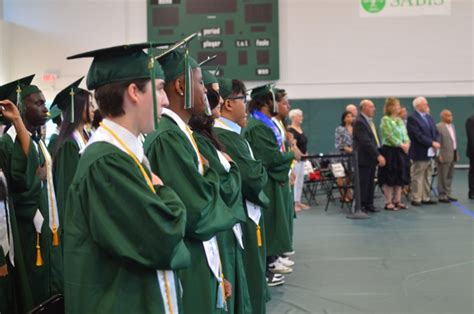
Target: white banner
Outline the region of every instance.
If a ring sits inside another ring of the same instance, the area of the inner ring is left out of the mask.
[[[398,16],[402,17],[411,16],[436,15],[450,15],[451,11],[451,0],[359,0],[359,9],[360,17],[389,17]]]

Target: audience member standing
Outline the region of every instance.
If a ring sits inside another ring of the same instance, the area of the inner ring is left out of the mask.
[[[289,112],[289,117],[291,121],[291,124],[288,128],[288,132],[292,133],[294,138],[296,142],[296,145],[303,155],[307,155],[307,146],[308,140],[303,131],[301,127],[304,118],[302,110],[298,109],[294,109]],[[301,198],[304,181],[304,161],[297,161],[294,169],[295,177],[294,194],[295,210],[308,209],[309,206],[301,202]]]
[[[353,129],[354,115],[349,111],[345,111],[341,117],[341,125],[338,126],[335,131],[335,146],[337,150],[341,153],[349,154],[353,152]],[[350,175],[351,169],[347,163],[343,163],[346,173],[346,178],[336,178],[336,184],[338,185],[341,196],[341,202],[352,202],[352,197],[351,192],[343,187],[350,185]]]
[[[378,148],[380,144],[375,126],[373,120],[376,109],[374,103],[367,99],[361,101],[360,106],[361,113],[357,118],[354,125],[353,138],[354,149],[358,155],[358,163],[360,183],[360,193],[362,210],[368,212],[377,212],[381,210],[375,208],[373,202],[375,187],[374,179],[377,165],[381,167],[385,166],[385,158],[379,153]]]
[[[438,197],[440,202],[447,203],[451,201],[458,201],[451,196],[451,187],[455,164],[459,159],[457,148],[456,132],[453,123],[453,114],[448,110],[443,110],[440,115],[442,121],[436,125],[439,135],[440,151],[437,159],[438,177]]]
[[[353,115],[354,119],[356,116],[357,118],[358,112],[357,106],[356,106],[353,104],[348,104],[344,110],[349,112]]]
[[[414,113],[408,117],[407,128],[408,133],[411,143],[409,154],[412,161],[411,170],[411,203],[415,206],[421,206],[421,204],[436,204],[436,201],[430,199],[432,169],[431,160],[436,156],[436,151],[440,148],[440,144],[437,142],[438,134],[435,124],[429,113],[429,109],[428,102],[425,97],[418,97],[413,100]]]
[[[409,170],[405,164],[410,144],[405,125],[399,116],[400,110],[400,101],[396,98],[386,98],[384,106],[384,117],[382,118],[380,127],[382,140],[382,147],[381,152],[386,160],[386,166],[379,169],[378,182],[383,188],[385,200],[385,210],[391,210],[407,209],[407,206],[401,202],[401,197],[402,187],[409,183]]]
[[[469,158],[470,162],[468,182],[469,182],[469,190],[468,195],[469,199],[474,199],[474,115],[472,115],[472,116],[468,118],[465,125],[467,137],[467,157]]]

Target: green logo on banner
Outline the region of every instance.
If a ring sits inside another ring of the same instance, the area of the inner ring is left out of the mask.
[[[368,12],[371,13],[377,13],[383,10],[385,6],[386,2],[386,0],[361,0],[362,7]]]

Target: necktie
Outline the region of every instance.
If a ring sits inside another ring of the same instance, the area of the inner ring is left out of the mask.
[[[369,124],[375,138],[377,145],[378,148],[380,145],[380,144],[377,133],[375,126],[372,120],[370,120]]]

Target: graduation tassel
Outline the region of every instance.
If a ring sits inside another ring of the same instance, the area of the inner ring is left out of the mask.
[[[262,240],[260,227],[257,223],[256,227],[257,241],[258,247],[261,247],[262,245]]]
[[[53,246],[57,247],[58,245],[59,247],[59,239],[57,229],[55,225],[53,225],[53,232],[52,230],[53,236]]]
[[[22,90],[20,86],[21,85],[18,85],[16,91],[17,96],[16,105],[19,110],[20,114],[23,119],[24,116],[24,109],[22,105],[21,98],[21,94]]]
[[[187,109],[191,109],[192,107],[193,96],[192,83],[192,71],[191,67],[189,63],[189,51],[186,47],[185,55],[184,56],[185,78],[185,83],[184,108]]]
[[[74,90],[72,87],[70,92],[71,100],[71,118],[70,123],[73,124],[74,122],[74,110],[75,112],[74,105],[74,94],[75,96]]]
[[[152,89],[153,104],[154,126],[156,130],[158,126],[158,115],[157,108],[156,89],[156,85],[155,80],[156,82],[155,71],[155,58],[152,49],[151,45],[148,51],[150,57],[148,65],[148,68],[150,72],[150,77],[151,79]]]
[[[212,111],[210,107],[209,101],[207,95],[208,94],[204,94],[205,110],[205,112],[206,116],[211,117],[212,115]]]
[[[35,233],[37,234],[36,241],[36,266],[38,266],[39,267],[43,265],[43,260],[41,255],[40,242],[40,235],[39,233]]]
[[[273,105],[273,111],[274,113],[278,113],[279,112],[278,103],[277,105],[274,89],[272,85],[270,88],[270,90],[272,95]]]

